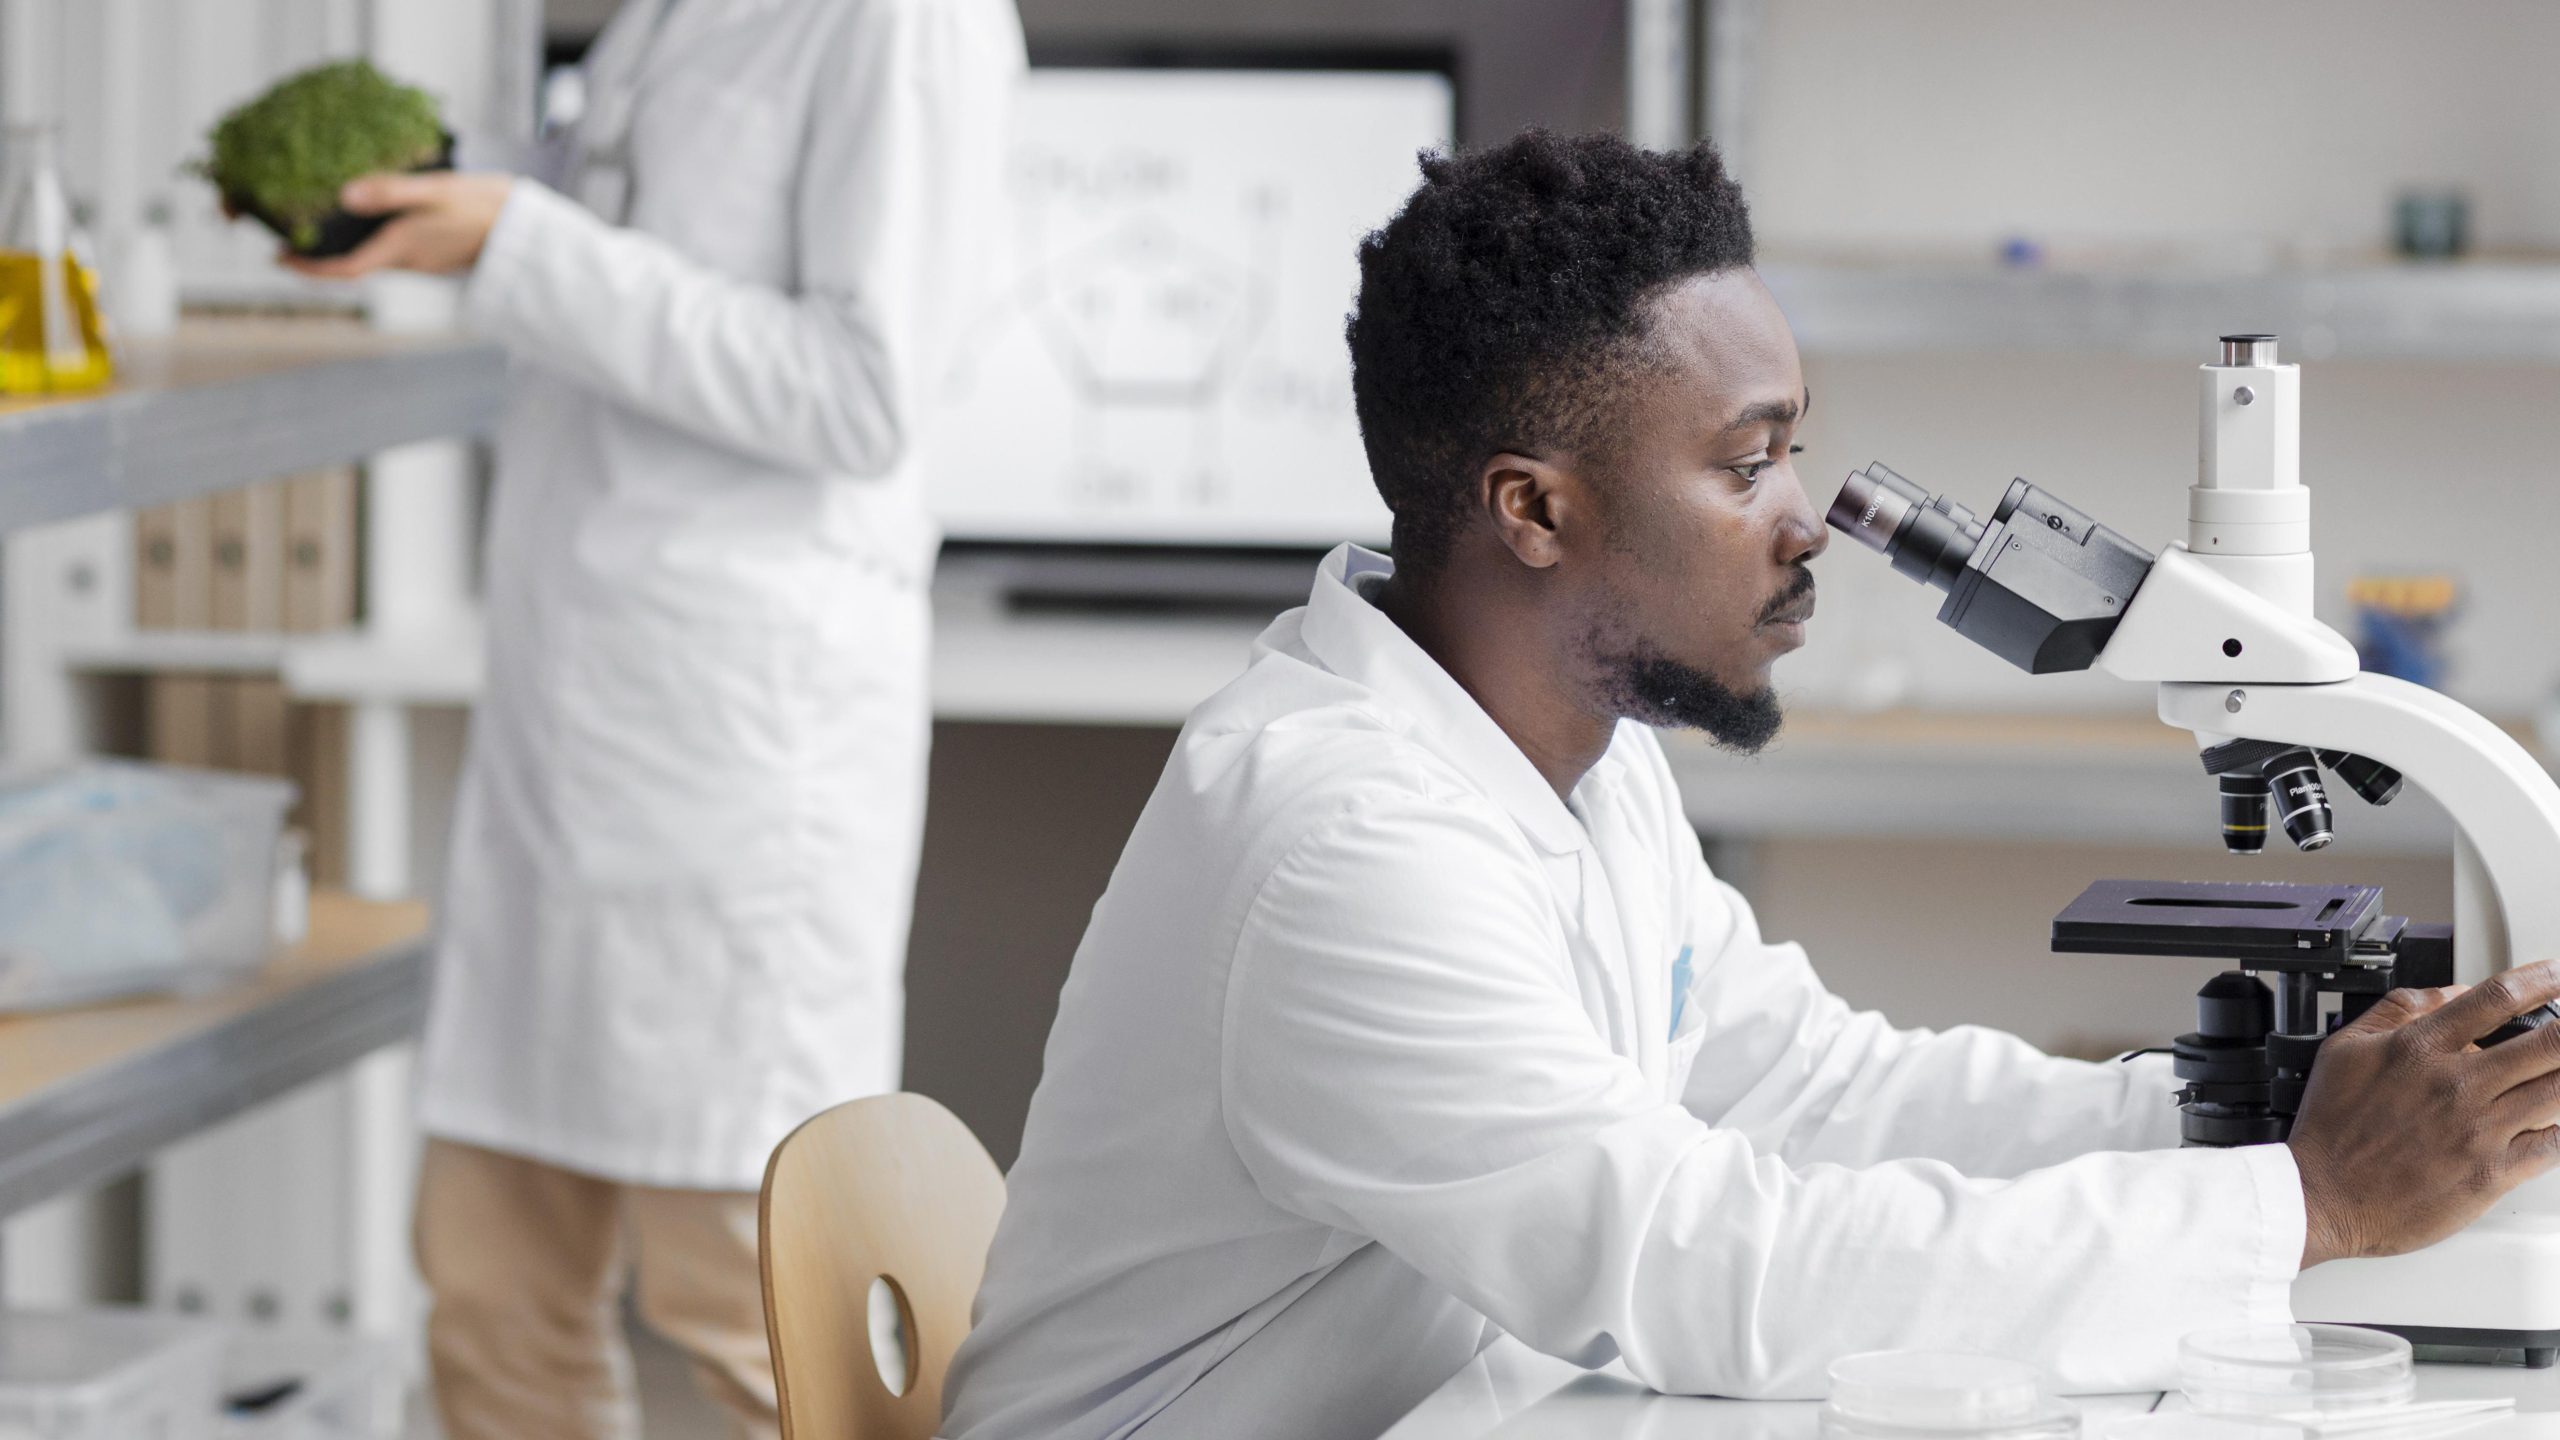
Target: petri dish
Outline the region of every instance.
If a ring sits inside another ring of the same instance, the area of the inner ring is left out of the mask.
[[[2339,1414],[2382,1409],[2407,1403],[2415,1393],[2412,1348],[2408,1340],[2381,1331],[2327,1324],[2277,1324],[2222,1327],[2188,1334],[2180,1343],[2179,1377],[2181,1391],[2197,1412],[2225,1415]]]
[[[2078,1413],[2052,1396],[2040,1370],[2019,1361],[1977,1353],[1895,1350],[1845,1356],[1830,1366],[1831,1396],[1821,1413],[1820,1434],[1842,1440],[1897,1440],[1901,1437],[1962,1435],[2011,1440],[2042,1440],[2079,1435]]]

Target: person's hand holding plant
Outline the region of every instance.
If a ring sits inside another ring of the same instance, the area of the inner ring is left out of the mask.
[[[216,185],[227,211],[257,216],[286,242],[282,263],[306,275],[344,280],[392,267],[445,275],[473,265],[515,182],[504,174],[457,174],[447,169],[451,146],[432,96],[383,75],[364,60],[328,63],[291,76],[223,116],[209,136],[209,155],[195,168]]]
[[[359,216],[387,215],[389,223],[347,255],[314,259],[285,251],[281,258],[286,267],[315,278],[351,279],[389,268],[450,275],[473,266],[512,189],[514,177],[500,173],[433,172],[412,174],[373,174],[350,181],[340,190],[339,203],[346,211]]]

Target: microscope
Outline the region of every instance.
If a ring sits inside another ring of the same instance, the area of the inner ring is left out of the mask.
[[[1886,556],[1895,571],[1945,593],[1939,620],[2032,674],[2090,669],[2156,687],[2159,718],[2197,737],[2202,776],[2218,790],[2223,844],[2237,854],[2260,852],[2276,828],[2304,851],[2329,846],[2336,822],[2323,772],[2369,804],[2389,804],[2407,777],[2454,817],[2455,913],[2449,926],[2386,915],[2376,886],[2099,881],[2054,919],[2055,951],[2218,958],[2232,966],[2198,992],[2198,1028],[2172,1046],[2184,1144],[2236,1145],[2284,1140],[2324,1038],[2394,988],[2472,982],[2518,961],[2560,956],[2560,786],[2515,739],[2463,705],[2407,681],[2361,672],[2355,648],[2314,618],[2309,494],[2299,478],[2299,366],[2279,363],[2272,335],[2223,335],[2216,361],[2200,367],[2200,459],[2185,538],[2154,554],[2021,478],[1986,519],[1876,464],[1848,476],[1827,523]],[[2329,1262],[2301,1275],[2292,1291],[2296,1319],[2375,1326],[2426,1344],[2523,1351],[2526,1365],[2548,1367],[2560,1349],[2560,1174],[2528,1181],[2466,1230],[2410,1256]],[[2552,1017],[2542,1010],[2481,1040],[2496,1044]]]

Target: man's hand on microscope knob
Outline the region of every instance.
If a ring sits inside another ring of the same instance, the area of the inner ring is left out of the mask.
[[[2560,1023],[2484,1049],[2473,1043],[2516,1016],[2560,998],[2560,961],[2545,961],[2505,971],[2472,987],[2394,991],[2323,1043],[2288,1143],[2300,1173],[2307,1215],[2304,1267],[2339,1258],[2393,1255],[2421,1248],[2461,1229],[2512,1188],[2560,1162]]]

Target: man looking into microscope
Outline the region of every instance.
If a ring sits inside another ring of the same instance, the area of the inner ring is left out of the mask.
[[[2560,968],[2529,965],[2465,992],[2396,993],[2329,1042],[2288,1145],[2183,1151],[2161,1069],[2055,1060],[1988,1030],[1901,1031],[1830,996],[1798,947],[1763,940],[1747,903],[1709,874],[1650,725],[1687,727],[1749,752],[1780,726],[1770,667],[1804,639],[1825,532],[1790,459],[1808,399],[1789,327],[1754,272],[1747,210],[1710,149],[1667,154],[1533,133],[1476,154],[1426,159],[1422,188],[1364,247],[1349,336],[1365,447],[1395,521],[1395,561],[1346,546],[1324,562],[1307,606],[1274,622],[1247,673],[1193,714],[1074,960],[970,1337],[953,1365],[944,1433],[959,1440],[1375,1435],[1504,1334],[1586,1366],[1618,1360],[1658,1390],[1808,1397],[1840,1354],[1899,1346],[1983,1351],[2041,1362],[2078,1391],[2161,1386],[2182,1333],[2214,1323],[2283,1321],[2301,1267],[2427,1245],[2560,1157],[2560,1025],[2485,1052],[2470,1041],[2560,992]]]

